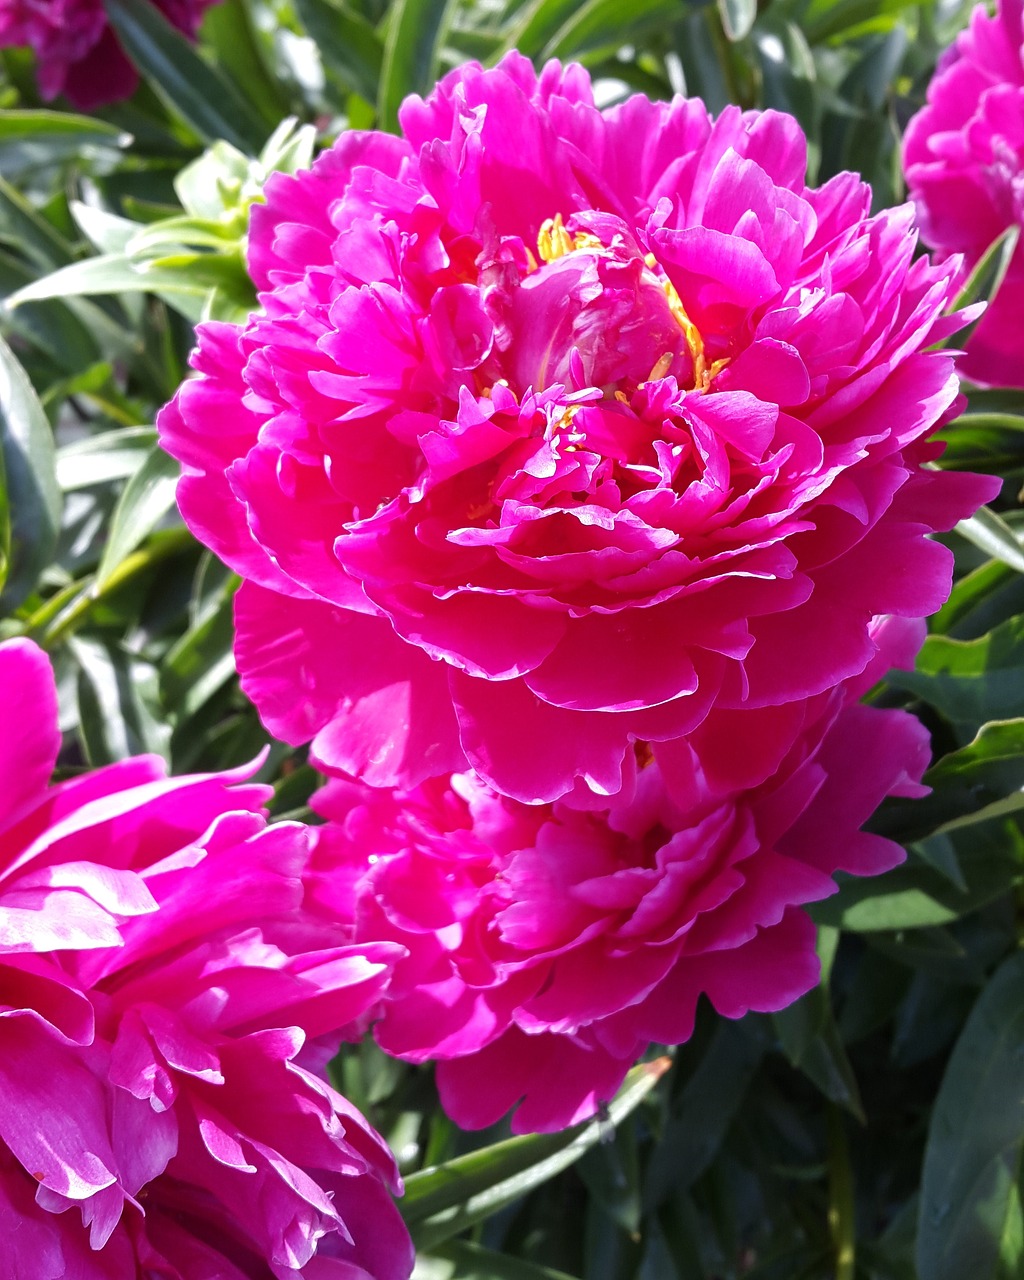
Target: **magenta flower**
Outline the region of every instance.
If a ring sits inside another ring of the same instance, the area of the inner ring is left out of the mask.
[[[693,731],[712,707],[778,707],[813,697],[865,668],[875,653],[868,622],[874,614],[927,615],[949,592],[951,555],[926,534],[952,525],[995,491],[995,481],[924,470],[938,450],[925,437],[949,413],[958,389],[950,356],[925,350],[956,323],[942,318],[958,263],[915,260],[910,207],[869,217],[869,188],[848,173],[815,190],[804,187],[805,141],[791,117],[727,110],[714,122],[698,100],[654,104],[641,97],[600,113],[583,70],[550,63],[538,78],[524,58],[510,54],[497,69],[462,68],[400,113],[405,136],[347,134],[305,174],[273,177],[253,217],[248,255],[263,307],[244,326],[201,326],[193,379],[159,418],[164,445],[185,464],[178,500],[190,528],[246,579],[238,596],[236,657],[243,685],[272,733],[293,745],[309,740],[322,768],[401,788],[470,765],[502,792],[528,802],[550,801],[582,784],[614,795],[633,773],[634,741],[664,741]]]
[[[25,640],[0,645],[1,762],[5,788],[0,806],[0,1215],[5,1274],[43,1280],[121,1280],[136,1274],[178,1280],[283,1280],[287,1277],[347,1280],[406,1280],[412,1265],[410,1241],[388,1194],[399,1185],[391,1154],[358,1113],[307,1068],[318,1052],[307,1043],[361,1018],[383,992],[397,951],[392,944],[353,945],[342,925],[312,916],[303,905],[309,833],[296,823],[268,828],[259,811],[269,789],[244,783],[246,772],[167,779],[156,758],[131,759],[52,787],[47,786],[60,744],[53,679],[45,656]]]
[[[858,830],[886,795],[917,795],[929,755],[928,735],[914,716],[857,705],[855,697],[890,661],[911,662],[923,628],[889,621],[883,653],[858,686],[822,694],[804,704],[744,711],[714,709],[686,741],[656,746],[640,768],[634,795],[603,810],[581,810],[564,802],[532,807],[499,796],[475,774],[432,780],[409,792],[393,792],[335,779],[315,797],[315,808],[332,821],[321,829],[310,875],[312,895],[327,916],[351,921],[358,939],[396,941],[408,949],[385,996],[375,1034],[383,1049],[414,1062],[437,1059],[441,1099],[455,1122],[469,1129],[490,1124],[518,1102],[514,1130],[554,1130],[590,1115],[613,1094],[647,1043],[677,1044],[689,1038],[701,993],[726,1017],[782,1009],[818,981],[814,926],[800,907],[835,892],[834,871],[876,875],[903,859],[898,845]]]
[[[139,82],[138,72],[125,54],[109,22],[101,0],[0,0],[0,47],[31,46],[36,56],[36,71],[40,94],[48,101],[63,93],[80,110],[92,110],[131,96]],[[165,18],[190,39],[195,39],[204,10],[215,0],[152,0]]]
[[[967,269],[974,265],[992,241],[1010,226],[1024,227],[1024,44],[1021,0],[1000,0],[992,17],[982,4],[973,11],[970,23],[941,61],[927,92],[928,104],[909,122],[904,141],[904,168],[924,240],[940,250],[963,252]],[[1002,286],[967,345],[961,371],[980,383],[1024,386],[1024,243],[1019,243]]]

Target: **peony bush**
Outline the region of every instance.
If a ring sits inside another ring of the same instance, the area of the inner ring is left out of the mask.
[[[451,1280],[518,1275],[656,1280],[947,1280],[1021,1273],[1019,1197],[1024,739],[1020,491],[1024,426],[1015,260],[987,312],[981,256],[1019,217],[1020,4],[969,15],[936,3],[602,4],[458,0],[440,9],[383,0],[226,0],[200,25],[206,0],[0,0],[0,933],[0,1280]]]

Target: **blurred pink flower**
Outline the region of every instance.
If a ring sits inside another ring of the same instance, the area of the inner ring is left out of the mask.
[[[131,96],[139,82],[138,72],[125,54],[111,26],[101,0],[0,0],[0,48],[25,45],[35,52],[37,80],[42,97],[48,101],[63,93],[74,106],[86,112]],[[186,36],[194,40],[204,10],[216,0],[152,0],[164,17]]]
[[[179,1280],[328,1280],[406,1280],[412,1265],[410,1242],[388,1192],[399,1188],[394,1162],[382,1141],[348,1103],[301,1064],[307,1041],[361,1019],[385,988],[396,947],[351,944],[351,931],[304,911],[302,879],[309,858],[308,831],[296,823],[267,827],[259,811],[270,789],[244,782],[248,771],[167,779],[158,758],[136,758],[48,787],[60,744],[53,679],[45,655],[25,640],[0,644],[0,770],[5,782],[0,807],[0,1232],[4,1274],[41,1280],[121,1280],[137,1274]]]
[[[726,1017],[784,1008],[818,981],[814,926],[800,907],[834,893],[833,872],[876,875],[903,859],[898,845],[859,829],[886,795],[917,795],[929,755],[928,735],[914,716],[856,704],[863,683],[798,704],[738,712],[715,708],[687,740],[657,746],[641,767],[633,797],[590,812],[564,803],[529,807],[498,795],[474,774],[432,780],[409,792],[392,792],[334,779],[314,799],[314,807],[331,821],[320,829],[310,872],[311,897],[328,916],[353,922],[357,939],[395,941],[407,948],[381,1006],[375,1036],[386,1051],[416,1062],[437,1058],[442,1103],[456,1123],[469,1128],[489,1125],[518,1103],[513,1130],[553,1130],[589,1116],[612,1095],[649,1042],[675,1045],[689,1038],[701,993]],[[922,633],[914,624],[888,623],[885,658],[864,676],[869,684],[891,661],[910,664]]]
[[[910,121],[905,134],[903,159],[909,191],[915,203],[923,239],[938,250],[963,252],[966,268],[973,267],[990,243],[1010,226],[1024,227],[1024,44],[1021,0],[1000,0],[992,17],[980,3],[971,15],[970,24],[944,56],[929,87],[927,105]],[[960,368],[967,377],[982,383],[1024,386],[1024,243],[1019,243],[1002,286],[968,343]]]
[[[791,117],[726,109],[714,122],[698,100],[653,103],[640,96],[604,113],[595,109],[586,72],[550,62],[538,77],[524,57],[510,54],[494,71],[465,66],[401,110],[404,137],[348,133],[305,174],[272,177],[252,219],[248,260],[263,306],[244,326],[202,325],[193,364],[198,372],[159,417],[164,446],[185,464],[178,499],[188,525],[245,579],[236,603],[236,657],[243,685],[272,733],[293,745],[313,739],[313,758],[327,771],[400,788],[470,765],[502,792],[527,802],[550,801],[582,785],[609,796],[631,781],[634,741],[663,741],[693,731],[713,706],[754,709],[800,702],[865,669],[875,651],[868,624],[874,614],[928,615],[949,593],[951,553],[926,535],[951,526],[996,490],[994,480],[925,470],[939,449],[925,439],[958,394],[951,357],[925,349],[957,324],[943,316],[958,263],[915,258],[909,206],[869,217],[870,189],[849,173],[816,190],[805,188],[805,140]]]

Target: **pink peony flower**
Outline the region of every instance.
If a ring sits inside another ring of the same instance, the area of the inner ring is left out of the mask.
[[[73,105],[82,110],[92,110],[131,96],[139,82],[138,72],[125,54],[109,22],[101,0],[0,0],[0,47],[30,46],[36,54],[36,71],[40,94],[48,101],[63,93]],[[215,0],[152,0],[165,18],[190,39],[195,39],[203,12]]]
[[[868,622],[880,612],[920,617],[936,609],[949,591],[951,554],[926,535],[949,527],[995,491],[996,481],[924,470],[938,449],[926,438],[958,394],[951,356],[925,349],[957,324],[943,316],[958,263],[915,259],[910,207],[869,217],[870,189],[849,173],[816,190],[804,187],[805,140],[791,117],[728,109],[714,122],[698,100],[654,103],[640,97],[600,113],[583,69],[550,63],[538,77],[524,58],[511,54],[494,71],[466,66],[402,108],[403,136],[347,134],[305,174],[272,177],[252,220],[248,259],[263,305],[243,326],[202,325],[191,380],[159,417],[164,446],[185,464],[178,502],[192,530],[245,578],[236,608],[236,655],[243,686],[273,734],[294,745],[310,740],[322,768],[401,788],[470,765],[499,790],[526,802],[550,801],[582,785],[609,795],[631,782],[635,741],[664,741],[694,731],[711,709],[783,707],[813,697],[866,668],[875,653]]]
[[[269,789],[243,782],[248,771],[168,779],[156,758],[136,758],[48,787],[60,743],[54,682],[45,655],[25,640],[0,645],[1,764],[5,785],[0,802],[0,1224],[5,1275],[45,1280],[120,1280],[138,1275],[180,1280],[328,1280],[406,1280],[413,1265],[409,1240],[388,1193],[400,1184],[385,1144],[349,1104],[302,1064],[313,1060],[306,1042],[363,1017],[385,986],[397,949],[391,944],[351,944],[351,932],[304,909],[302,878],[309,859],[308,832],[297,823],[268,827],[259,811]]]
[[[384,1050],[415,1062],[436,1058],[442,1102],[456,1123],[469,1128],[488,1125],[518,1103],[513,1130],[555,1130],[591,1115],[615,1090],[648,1043],[677,1044],[689,1038],[702,992],[725,1017],[782,1009],[818,981],[814,926],[800,907],[835,892],[834,871],[876,875],[902,860],[901,848],[859,829],[886,795],[917,795],[929,755],[928,735],[914,716],[857,705],[858,686],[819,695],[805,703],[737,712],[716,707],[687,740],[657,746],[640,769],[634,796],[588,812],[563,802],[531,807],[500,796],[475,774],[459,774],[404,792],[371,789],[354,781],[332,780],[313,801],[326,818],[309,872],[312,895],[326,915],[350,920],[362,941],[395,940],[407,949],[386,995],[374,1033]],[[923,634],[889,623],[885,658],[908,663]],[[867,680],[884,671],[884,661],[868,670]]]
[[[982,4],[973,11],[970,24],[944,56],[929,87],[927,105],[909,122],[904,139],[904,168],[924,240],[938,249],[964,253],[966,268],[973,267],[990,243],[1010,226],[1024,227],[1024,43],[1021,0],[1000,0],[992,17]],[[976,382],[1024,387],[1024,243],[1019,243],[1004,283],[969,341],[960,370]]]

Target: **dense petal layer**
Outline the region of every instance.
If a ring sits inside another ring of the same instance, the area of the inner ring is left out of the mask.
[[[244,687],[272,731],[294,744],[312,740],[314,757],[326,771],[402,788],[469,764],[502,792],[530,803],[630,786],[635,743],[691,734],[713,707],[773,708],[814,697],[864,672],[877,657],[870,621],[884,612],[919,618],[939,607],[949,590],[950,556],[928,536],[973,511],[996,487],[988,479],[953,491],[929,484],[927,439],[957,395],[951,355],[929,348],[947,328],[958,263],[915,258],[909,207],[869,216],[870,191],[851,174],[808,189],[804,137],[790,116],[727,109],[714,120],[699,102],[650,103],[640,97],[601,113],[582,69],[552,63],[539,72],[516,53],[491,70],[465,66],[402,108],[403,139],[349,133],[305,174],[274,177],[252,224],[248,256],[262,306],[243,326],[201,326],[192,379],[158,421],[164,445],[184,464],[179,499],[190,527],[247,580],[239,600],[237,659]]]

